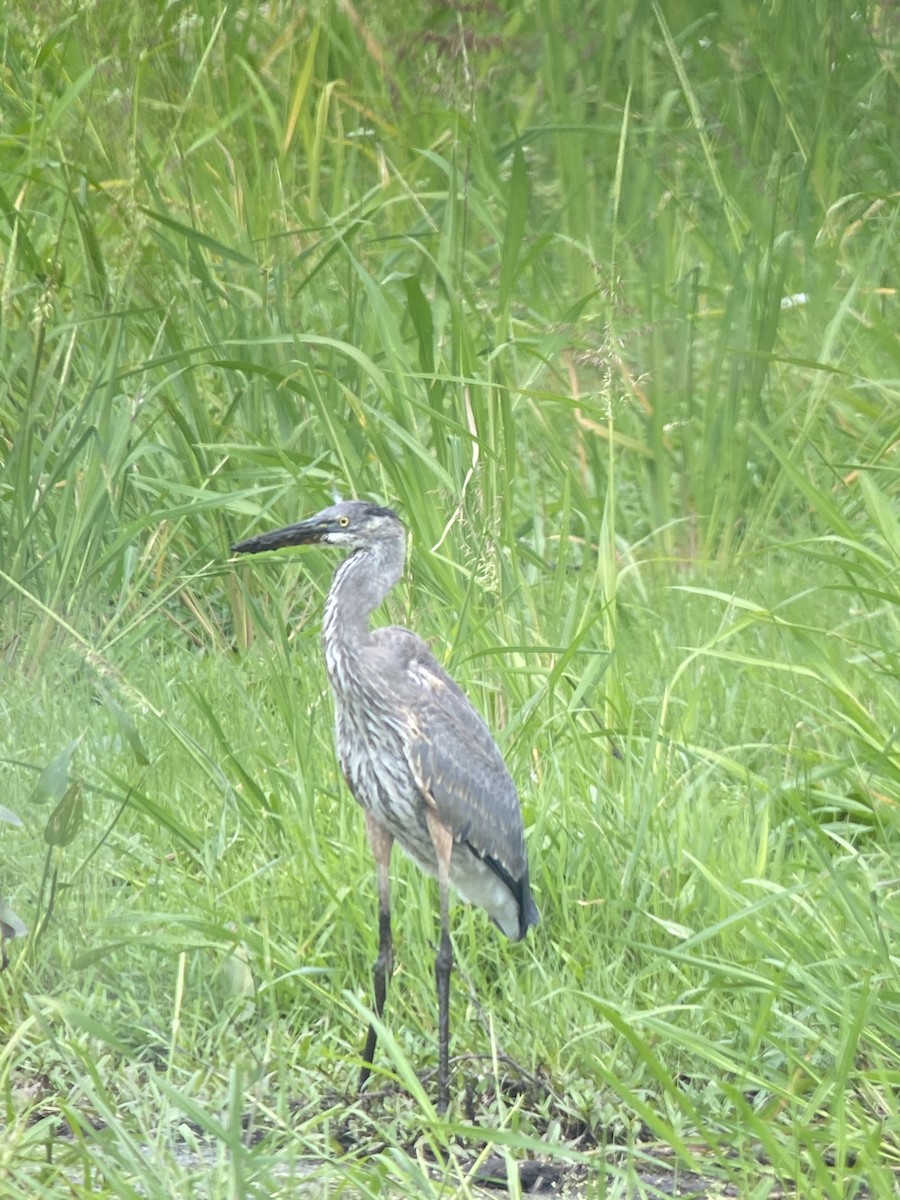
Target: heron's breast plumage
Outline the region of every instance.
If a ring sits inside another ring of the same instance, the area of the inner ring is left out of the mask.
[[[391,833],[399,845],[431,873],[436,872],[436,859],[425,819],[425,802],[414,787],[403,756],[401,736],[388,710],[381,703],[361,705],[335,693],[337,724],[337,750],[343,773],[351,792],[363,808]]]

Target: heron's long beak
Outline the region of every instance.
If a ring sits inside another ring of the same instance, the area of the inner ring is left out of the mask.
[[[316,543],[329,531],[330,523],[314,517],[277,530],[264,533],[237,543],[231,547],[232,553],[256,553],[288,546]]]

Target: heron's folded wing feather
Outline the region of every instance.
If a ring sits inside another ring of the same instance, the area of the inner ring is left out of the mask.
[[[515,786],[487,726],[456,683],[438,664],[424,644],[412,634],[402,696],[397,696],[409,713],[405,748],[410,768],[426,801],[434,804],[438,815],[457,841],[466,841],[479,855],[493,858],[516,879],[528,873],[521,812]]]

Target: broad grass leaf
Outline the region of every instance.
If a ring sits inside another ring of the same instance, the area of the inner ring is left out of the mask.
[[[66,746],[60,753],[45,766],[29,798],[32,803],[40,804],[54,801],[59,802],[65,795],[69,786],[69,766],[73,753],[82,739],[81,735]]]
[[[52,813],[44,829],[44,840],[49,846],[64,847],[71,843],[77,834],[83,820],[83,803],[80,784],[76,783],[69,787]]]

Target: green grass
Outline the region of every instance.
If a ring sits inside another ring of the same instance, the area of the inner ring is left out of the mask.
[[[0,40],[0,672],[3,949],[10,962],[0,976],[0,1188],[4,1195],[216,1196],[474,1194],[478,1157],[546,1155],[590,1196],[655,1195],[654,1178],[697,1174],[751,1196],[894,1196],[900,1167],[896,934],[900,931],[900,618],[897,17],[888,3],[536,3],[514,6],[111,4],[11,4]],[[395,504],[412,532],[408,574],[379,617],[413,625],[485,713],[520,787],[541,926],[524,946],[507,946],[476,911],[454,907],[453,1102],[447,1121],[435,1118],[434,887],[398,858],[394,894],[398,961],[369,1101],[353,1096],[375,950],[374,875],[360,814],[339,780],[318,630],[333,559],[319,551],[264,561],[229,561],[233,539],[320,508],[337,492]]]

